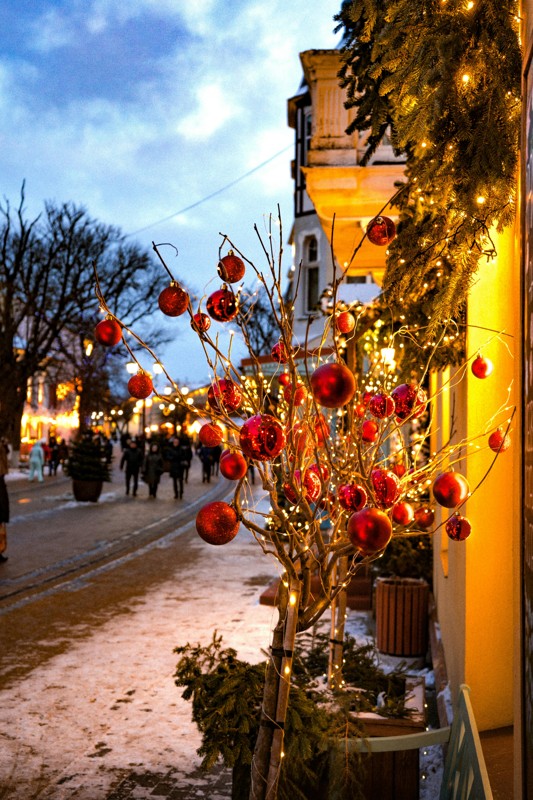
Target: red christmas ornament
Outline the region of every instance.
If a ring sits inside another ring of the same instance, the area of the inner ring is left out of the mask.
[[[206,314],[200,312],[193,315],[190,325],[191,325],[192,329],[200,333],[207,332],[211,325],[211,321],[210,317]]]
[[[244,454],[250,458],[262,461],[276,458],[285,447],[286,435],[280,422],[273,416],[266,414],[259,414],[249,418],[242,426],[240,432],[240,444]]]
[[[199,434],[199,439],[202,444],[207,447],[217,447],[223,440],[223,431],[221,427],[215,423],[207,423],[200,428]]]
[[[232,320],[237,314],[238,310],[238,306],[236,298],[232,291],[225,287],[210,294],[206,302],[206,308],[209,316],[219,322],[226,322]]]
[[[349,484],[344,484],[339,486],[337,492],[338,501],[342,508],[352,512],[361,510],[365,505],[367,501],[367,493],[363,486],[353,483]]]
[[[200,510],[196,518],[196,528],[198,533],[203,540],[210,544],[217,545],[222,545],[228,543],[237,535],[240,525],[238,517],[234,508],[225,502],[216,501],[207,504]]]
[[[356,390],[356,382],[353,374],[346,365],[339,363],[327,363],[317,368],[312,374],[310,379],[312,392],[318,403],[328,408],[335,408],[343,406],[350,402]]]
[[[94,334],[97,341],[104,346],[114,346],[122,339],[122,327],[116,320],[108,316],[106,319],[100,321],[95,327]]]
[[[383,216],[378,216],[369,222],[366,231],[369,241],[375,245],[382,246],[387,246],[395,238],[396,232],[396,226],[391,218]]]
[[[314,429],[317,442],[319,447],[323,446],[330,435],[330,427],[328,422],[326,418],[323,414],[318,414],[314,419]]]
[[[284,398],[289,404],[292,400],[293,406],[300,406],[304,404],[307,398],[308,394],[306,387],[301,384],[299,384],[294,388],[292,384],[290,384],[285,387],[284,392],[283,391]]]
[[[435,480],[433,486],[433,494],[436,501],[441,505],[447,508],[453,508],[464,502],[467,498],[470,490],[468,482],[466,478],[460,474],[451,471],[440,474]]]
[[[330,477],[330,472],[328,467],[324,464],[314,463],[308,467],[308,472],[312,472],[318,475],[324,483],[328,482]]]
[[[425,410],[427,402],[427,396],[424,390],[414,384],[401,384],[392,391],[391,396],[394,402],[395,408],[395,413],[398,421],[403,422],[409,419],[414,419],[420,416]]]
[[[446,532],[450,539],[457,541],[463,541],[471,534],[471,523],[467,518],[459,514],[454,514],[447,522],[445,526]]]
[[[375,417],[379,419],[383,419],[391,416],[395,410],[395,404],[393,399],[390,395],[383,393],[378,393],[373,396],[369,402],[368,407],[369,412]]]
[[[374,553],[379,551],[386,547],[392,536],[392,525],[390,519],[384,512],[374,508],[365,508],[353,514],[349,519],[347,525],[347,534],[355,548],[356,548],[365,555]]]
[[[406,473],[406,468],[404,464],[402,463],[394,463],[390,468],[392,472],[400,478]]]
[[[367,391],[366,390],[363,394],[362,398],[362,402],[366,409],[368,406],[373,396],[373,392]]]
[[[130,395],[138,399],[145,399],[153,392],[153,385],[151,377],[146,373],[140,370],[137,374],[133,375],[129,380],[127,385]]]
[[[346,334],[351,332],[355,328],[356,322],[354,316],[348,311],[344,311],[336,314],[335,319],[335,325],[337,329],[340,333]]]
[[[478,355],[471,365],[471,370],[474,376],[480,379],[483,379],[487,377],[492,373],[493,369],[493,363],[489,359],[482,356]]]
[[[181,315],[186,311],[189,304],[189,296],[176,281],[172,281],[169,287],[163,289],[158,298],[158,304],[161,311],[166,315],[172,317],[176,317]]]
[[[287,373],[281,373],[278,378],[280,384],[285,387],[289,385],[291,381],[290,375]]]
[[[401,493],[401,486],[399,478],[389,469],[375,468],[371,474],[371,479],[377,504],[382,508],[389,508],[395,504],[399,498]]]
[[[376,441],[378,437],[379,432],[379,428],[377,424],[374,420],[364,420],[361,426],[361,436],[363,441],[368,443],[372,443]]]
[[[242,401],[242,394],[237,385],[228,379],[220,379],[209,388],[207,397],[209,403],[212,408],[219,411],[232,412],[238,409]]]
[[[289,353],[283,341],[278,341],[273,347],[271,351],[271,356],[273,360],[279,363],[285,364],[289,359]]]
[[[296,492],[289,483],[285,483],[283,487],[284,493],[288,500],[293,504],[297,503],[299,498],[303,496],[304,498],[313,503],[317,501],[320,496],[322,488],[322,484],[319,476],[315,471],[306,470],[302,482],[301,470],[295,470],[294,477],[294,482],[298,488]]]
[[[497,428],[494,432],[490,434],[488,442],[490,449],[497,453],[500,452],[505,452],[511,445],[511,439],[509,435],[505,434],[502,428]]]
[[[366,412],[366,408],[364,404],[362,403],[358,403],[354,405],[353,409],[354,413],[358,418],[362,418],[364,417]]]
[[[221,455],[219,467],[221,474],[228,479],[233,480],[240,480],[247,474],[248,468],[248,463],[241,453],[228,450],[226,450]]]
[[[244,276],[245,272],[245,265],[243,261],[230,250],[227,255],[221,259],[218,265],[218,272],[222,280],[229,283],[239,282]]]
[[[292,441],[294,450],[298,454],[306,453],[312,451],[311,431],[309,425],[305,422],[296,422],[291,430]]]
[[[433,509],[427,506],[422,506],[415,509],[414,515],[415,521],[418,527],[424,530],[430,529],[434,522],[435,515]]]
[[[407,502],[401,502],[395,504],[392,508],[392,515],[393,521],[399,525],[408,526],[415,519],[415,512],[411,504]]]

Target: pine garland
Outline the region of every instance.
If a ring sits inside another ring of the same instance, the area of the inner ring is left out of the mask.
[[[389,248],[384,286],[385,303],[403,314],[407,324],[417,322],[430,340],[449,319],[460,320],[473,279],[483,256],[489,262],[496,252],[489,231],[494,225],[499,231],[512,222],[515,211],[521,101],[520,97],[521,55],[518,37],[517,2],[510,0],[348,0],[337,17],[344,34],[343,65],[339,74],[342,86],[347,89],[347,106],[358,109],[349,131],[370,131],[364,163],[368,161],[388,131],[396,153],[406,154],[406,182],[397,200],[400,220],[397,237]]]

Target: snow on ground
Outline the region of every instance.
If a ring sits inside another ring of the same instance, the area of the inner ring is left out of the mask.
[[[278,565],[262,556],[252,538],[242,530],[236,540],[223,547],[212,547],[199,539],[192,545],[202,556],[197,566],[178,570],[174,580],[164,583],[133,602],[128,614],[107,621],[81,642],[76,642],[67,652],[48,661],[15,686],[0,692],[1,721],[0,786],[9,800],[35,798],[61,800],[75,796],[85,799],[104,798],[113,784],[134,769],[158,772],[170,769],[188,776],[201,763],[196,753],[201,738],[191,719],[191,706],[172,681],[177,657],[172,649],[186,643],[209,642],[215,629],[222,635],[226,646],[234,647],[241,658],[254,662],[263,659],[275,618],[275,609],[259,605],[259,595],[270,579],[278,574]],[[421,800],[439,797],[435,775],[439,768],[438,758],[430,755],[422,767],[428,778],[422,782]],[[368,640],[365,613],[349,612],[347,629],[362,643]],[[259,507],[267,510],[263,499]]]

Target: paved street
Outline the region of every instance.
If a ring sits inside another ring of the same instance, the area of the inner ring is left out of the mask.
[[[228,546],[216,548],[202,542],[194,531],[194,514],[204,502],[226,496],[231,485],[221,477],[206,485],[201,482],[199,463],[195,458],[183,501],[174,500],[169,478],[165,475],[156,501],[147,498],[147,486],[141,485],[139,497],[124,497],[123,477],[116,472],[98,504],[75,504],[70,494],[70,482],[63,477],[51,478],[40,486],[17,480],[9,483],[13,522],[9,527],[9,560],[0,573],[0,701],[1,705],[0,798],[39,798],[85,800],[167,797],[176,800],[230,797],[229,778],[224,770],[207,776],[199,770],[199,736],[190,719],[191,705],[182,700],[172,678],[177,658],[172,648],[187,641],[208,641],[216,628],[244,658],[257,660],[268,643],[273,610],[257,605],[260,592],[276,572],[276,565],[264,560],[252,538],[244,531]],[[261,492],[257,486],[249,502],[261,502]]]

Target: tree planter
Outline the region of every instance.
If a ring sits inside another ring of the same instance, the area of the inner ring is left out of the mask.
[[[97,502],[100,496],[103,486],[103,481],[93,480],[87,480],[73,479],[72,482],[73,493],[77,502]]]
[[[347,588],[347,607],[353,610],[372,610],[372,580],[370,567],[366,565],[351,578]],[[277,597],[281,579],[277,578],[269,584],[269,585],[262,593],[259,600],[260,604],[273,606],[277,605]],[[313,575],[311,587],[311,594],[318,597],[320,589],[320,578]]]
[[[376,583],[376,646],[379,651],[387,654],[399,656],[424,656],[428,646],[428,619],[429,585],[425,580],[408,578],[377,578]]]
[[[419,796],[419,750],[411,750],[360,754],[362,778],[361,782],[362,796],[370,800],[417,800]],[[406,700],[405,705],[411,712],[410,717],[398,718],[385,717],[373,712],[362,712],[356,715],[357,721],[361,724],[363,738],[382,736],[398,736],[419,733],[425,730],[425,682],[423,678],[406,678]],[[359,739],[349,739],[335,744],[331,752],[329,765],[330,785],[324,795],[329,800],[340,800],[341,794],[330,777],[338,774],[343,768],[347,755],[358,750]]]

